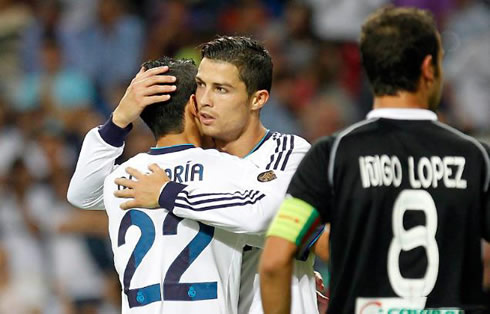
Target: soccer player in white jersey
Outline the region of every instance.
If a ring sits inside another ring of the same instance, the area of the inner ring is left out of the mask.
[[[179,88],[169,101],[156,103],[145,108],[141,116],[152,131],[158,143],[149,153],[138,154],[106,177],[104,185],[104,201],[109,220],[109,230],[114,256],[114,263],[123,288],[123,313],[237,313],[240,269],[243,247],[247,242],[257,246],[256,237],[245,234],[264,232],[282,198],[271,181],[281,181],[272,170],[265,171],[258,168],[251,162],[213,150],[200,149],[201,137],[196,122],[196,109],[191,96],[195,90],[195,66],[192,61],[163,58],[159,60],[145,63],[144,68],[168,65],[172,74],[176,75]],[[120,210],[120,204],[125,200],[114,196],[114,192],[122,189],[113,181],[126,176],[125,167],[130,166],[143,172],[153,163],[163,167],[172,180],[163,189],[162,205],[166,210],[153,210],[142,208],[132,208],[128,211]],[[200,222],[181,218],[191,218]]]
[[[268,98],[272,81],[272,61],[267,51],[258,43],[246,37],[220,37],[203,45],[201,51],[202,59],[196,78],[197,86],[196,95],[203,134],[213,137],[217,149],[249,160],[262,167],[280,172],[291,177],[303,155],[310,145],[303,139],[297,136],[271,132],[264,127],[260,120],[260,110]],[[296,260],[294,264],[294,275],[292,281],[292,313],[307,314],[318,312],[316,300],[315,281],[313,269],[313,259],[311,255],[306,261]],[[240,313],[263,313],[260,297],[258,272],[257,271],[261,250],[257,248],[247,248],[244,252],[242,271],[239,309]],[[150,185],[145,181],[141,192],[148,192]],[[316,233],[311,239],[315,239]]]
[[[258,42],[242,37],[221,37],[202,46],[202,59],[196,79],[198,84],[196,97],[203,134],[213,137],[216,148],[239,157],[244,157],[265,168],[272,169],[291,177],[310,144],[298,136],[270,132],[260,122],[260,110],[268,99],[272,77],[272,63],[268,53]],[[70,186],[68,197],[74,205],[84,208],[101,206],[101,186],[103,178],[110,172],[115,160],[122,152],[124,138],[130,128],[130,123],[137,118],[143,107],[155,101],[154,97],[167,97],[163,93],[168,91],[156,91],[154,85],[160,82],[170,82],[167,76],[161,75],[166,69],[151,71],[152,77],[142,76],[132,82],[125,96],[114,113],[112,118],[99,132],[101,136],[93,137],[94,143],[88,145],[86,137],[84,144],[91,152],[84,161],[81,156]],[[315,282],[311,257],[306,261],[295,261],[295,269],[292,281],[293,313],[314,313],[318,311],[316,303]],[[258,284],[257,263],[261,251],[254,249],[245,252],[240,295],[239,313],[262,313]],[[84,171],[83,169],[91,165],[98,171]],[[154,186],[146,186],[143,192],[154,191]],[[128,204],[139,204],[137,197]],[[153,177],[149,175],[142,178],[146,180]],[[282,190],[287,187],[277,187]]]

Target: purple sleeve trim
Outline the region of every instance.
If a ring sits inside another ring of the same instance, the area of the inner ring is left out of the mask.
[[[188,185],[178,183],[171,181],[166,184],[161,193],[159,197],[159,206],[168,210],[171,212],[173,211],[175,205],[175,201],[177,197],[177,195]]]
[[[112,114],[107,121],[101,126],[100,126],[98,131],[102,139],[107,143],[112,146],[117,147],[121,147],[123,144],[126,137],[131,130],[134,125],[130,124],[125,128],[121,128],[113,123],[112,118]]]

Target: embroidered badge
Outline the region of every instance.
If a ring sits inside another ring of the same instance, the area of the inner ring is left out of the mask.
[[[268,182],[276,179],[277,177],[273,170],[271,170],[261,173],[257,176],[257,180],[261,182]]]

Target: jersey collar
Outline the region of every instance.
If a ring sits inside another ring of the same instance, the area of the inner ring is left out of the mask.
[[[196,147],[192,144],[181,144],[179,145],[168,146],[160,147],[151,147],[149,154],[153,155],[157,155],[177,152]]]
[[[429,110],[425,109],[409,108],[382,108],[378,109],[374,109],[367,114],[367,119],[382,118],[400,120],[437,120],[437,115],[433,112]]]
[[[247,157],[259,149],[265,141],[267,141],[272,135],[272,134],[269,129],[267,129],[265,134],[262,138],[249,153],[248,153],[242,158],[246,158]]]

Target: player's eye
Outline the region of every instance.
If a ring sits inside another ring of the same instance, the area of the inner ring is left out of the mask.
[[[199,81],[196,82],[196,83],[198,87],[204,87],[204,83]]]
[[[225,88],[221,87],[217,86],[219,87],[216,87],[216,91],[220,93],[226,93],[227,91]]]

